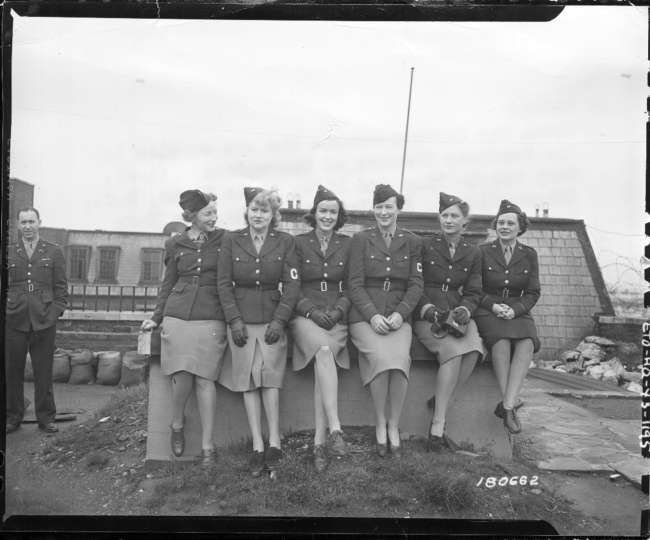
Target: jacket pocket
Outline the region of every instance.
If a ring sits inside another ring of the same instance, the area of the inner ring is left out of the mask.
[[[50,303],[53,301],[53,295],[52,291],[46,290],[45,290],[41,292],[41,299],[45,304]]]

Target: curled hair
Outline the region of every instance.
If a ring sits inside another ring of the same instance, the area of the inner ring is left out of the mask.
[[[20,214],[24,212],[28,212],[30,211],[34,212],[37,216],[37,217],[40,221],[40,214],[38,210],[36,208],[32,207],[24,207],[19,209],[16,213],[16,219],[19,220],[20,218]]]
[[[193,222],[200,210],[192,212],[193,211],[183,210],[182,215],[182,219],[187,222]],[[212,193],[203,193],[208,199],[209,202],[216,201],[218,197]]]
[[[405,197],[401,194],[395,194],[397,195],[392,195],[383,200],[376,203],[372,206],[376,206],[378,204],[382,204],[387,200],[392,197],[396,197],[396,205],[399,211],[403,208],[405,201]]]
[[[518,232],[517,236],[521,236],[527,231],[529,224],[529,220],[527,216],[524,212],[516,213],[520,231]],[[491,224],[492,229],[496,230],[496,226],[498,218],[501,214],[498,214],[493,220]]]
[[[272,214],[272,218],[268,229],[274,229],[279,226],[281,219],[280,209],[282,201],[276,188],[272,188],[270,189],[261,191],[250,201],[244,214],[244,218],[247,225],[250,225],[248,220],[247,209],[254,203],[264,207],[270,207]]]
[[[345,210],[344,206],[341,200],[337,198],[332,199],[323,199],[326,200],[332,200],[337,202],[339,206],[339,210],[337,219],[336,223],[333,228],[334,231],[338,231],[347,221],[347,214]],[[312,228],[316,228],[316,221],[315,216],[317,205],[313,205],[309,212],[303,216],[304,221],[306,221]]]

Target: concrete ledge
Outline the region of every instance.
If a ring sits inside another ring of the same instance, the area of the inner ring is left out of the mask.
[[[59,319],[66,320],[115,321],[141,321],[150,317],[153,312],[133,311],[101,311],[79,310],[66,310]]]
[[[512,450],[509,438],[501,422],[492,412],[501,397],[490,363],[483,363],[477,367],[465,386],[458,389],[457,396],[448,413],[447,430],[450,437],[458,443],[469,443],[477,450],[486,451],[497,457],[512,458]],[[170,460],[171,379],[163,374],[157,359],[150,364],[149,387],[148,432],[146,459],[149,464]],[[281,429],[283,433],[313,429],[313,368],[308,368],[296,373],[288,368],[285,376],[284,387],[280,393],[280,411]],[[426,404],[434,386],[437,362],[421,360],[412,363],[408,392],[400,424],[401,433],[423,437],[427,437],[431,414]],[[339,370],[339,412],[341,423],[345,426],[374,425],[374,414],[369,391],[362,386],[356,358],[351,358],[351,370]],[[215,444],[221,447],[245,441],[250,437],[242,396],[217,385],[217,413],[215,421]],[[186,408],[186,451],[181,461],[191,460],[200,453],[200,425],[195,396],[191,395]]]

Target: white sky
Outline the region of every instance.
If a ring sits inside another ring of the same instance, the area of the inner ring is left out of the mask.
[[[643,250],[647,8],[627,7],[566,7],[558,19],[545,23],[430,22],[426,23],[184,21],[18,18],[14,19],[11,175],[35,184],[35,204],[43,214],[44,225],[69,228],[160,231],[167,222],[179,219],[178,193],[193,186],[218,194],[221,227],[242,227],[243,185],[278,186],[284,196],[300,192],[303,207],[309,207],[318,182],[340,195],[350,209],[369,209],[374,184],[385,181],[399,187],[410,66],[415,67],[405,184],[406,210],[436,211],[439,190],[465,197],[475,213],[494,213],[501,198],[510,198],[533,216],[536,203],[548,202],[551,216],[584,219],[607,281],[642,282],[617,262],[639,268]]]

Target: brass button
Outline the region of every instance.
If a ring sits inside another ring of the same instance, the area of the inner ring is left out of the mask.
[[[509,274],[509,270],[505,270],[505,274]]]
[[[258,285],[261,283],[258,281],[255,282],[257,286]]]
[[[509,280],[507,279],[505,279],[504,282],[505,284],[509,284]]]
[[[30,274],[31,276],[31,272],[27,272],[28,277]]]
[[[27,264],[29,265],[27,266],[31,268],[32,265],[31,264]],[[12,266],[13,266],[13,265],[12,264]]]
[[[197,261],[198,262],[200,263],[202,260],[201,258],[198,258]]]
[[[327,267],[328,265],[328,263],[326,262],[324,262],[324,266]]]
[[[323,277],[327,278],[328,276],[328,274],[327,273],[323,273]]]
[[[386,259],[388,261],[392,260],[391,259],[391,257],[387,256]]]
[[[453,268],[452,264],[451,266],[450,264],[448,268],[451,270]]]
[[[390,267],[386,267],[386,271],[390,271],[392,269]]]
[[[257,257],[255,260],[256,263],[259,263],[260,261],[259,257],[258,259]]]
[[[446,277],[446,282],[450,282],[451,280],[452,279],[448,277],[447,279]]]
[[[31,279],[28,279],[27,282],[30,283],[31,283]]]
[[[255,272],[257,274],[261,273],[260,272],[260,269],[256,269]]]

